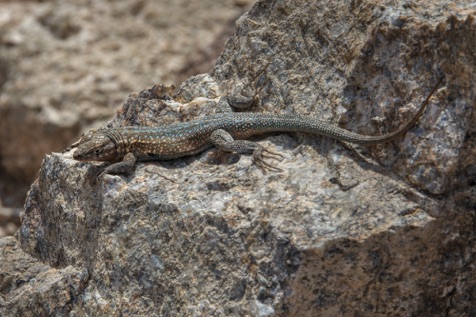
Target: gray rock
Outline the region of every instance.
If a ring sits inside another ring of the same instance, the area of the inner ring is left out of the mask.
[[[2,316],[67,316],[71,310],[72,305],[83,292],[89,279],[87,270],[81,271],[71,265],[59,268],[54,268],[41,262],[30,255],[23,252],[14,237],[0,238],[0,312]]]
[[[398,5],[367,2],[260,1],[237,22],[237,29],[210,74],[193,77],[172,93],[170,87],[160,86],[131,95],[110,125],[158,125],[190,120],[212,112],[217,96],[249,88],[258,91],[260,100],[251,111],[306,114],[331,120],[358,133],[377,134],[392,131],[409,118],[441,75],[445,76],[444,84],[435,95],[417,127],[393,143],[351,151],[337,141],[301,134],[278,134],[255,139],[285,156],[278,164],[285,172],[264,174],[253,165],[249,156],[224,155],[213,149],[199,155],[166,162],[140,163],[133,174],[95,179],[103,165],[72,161],[71,153],[47,155],[37,179],[30,190],[17,237],[23,250],[57,270],[72,268],[79,272],[88,272],[87,285],[59,312],[73,316],[120,316],[471,316],[476,314],[476,298],[474,213],[476,176],[474,151],[475,87],[476,7],[442,1]],[[9,306],[22,307],[23,303],[4,290]]]
[[[96,0],[86,6],[84,0],[48,1],[0,1],[0,191],[4,203],[17,207],[22,205],[29,184],[36,178],[39,167],[45,153],[62,150],[85,130],[103,124],[112,116],[127,94],[158,82],[175,82],[187,72],[182,69],[186,64],[191,67],[190,60],[209,47],[222,32],[225,25],[243,10],[231,1],[199,0],[165,0],[161,1],[123,0],[110,1]],[[210,69],[216,58],[210,50],[200,61]],[[210,7],[214,7],[215,17],[210,20]]]

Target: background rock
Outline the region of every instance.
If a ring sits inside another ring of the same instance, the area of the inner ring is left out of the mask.
[[[6,236],[13,235],[20,226],[20,221],[19,217],[20,213],[20,208],[10,208],[2,206],[1,201],[0,202],[0,238]]]
[[[301,134],[278,134],[255,139],[285,156],[278,164],[285,172],[264,174],[253,165],[249,156],[224,155],[214,150],[191,157],[165,162],[140,163],[132,175],[108,176],[97,182],[102,165],[72,161],[71,153],[47,155],[28,196],[21,227],[16,236],[23,250],[56,270],[74,269],[72,282],[63,284],[64,290],[75,284],[74,297],[56,311],[74,316],[104,315],[187,316],[471,316],[476,314],[475,198],[474,142],[475,90],[475,7],[460,1],[458,5],[446,1],[420,3],[319,1],[260,1],[238,21],[236,33],[209,74],[192,77],[172,93],[171,87],[158,86],[130,95],[109,126],[132,125],[160,125],[189,120],[211,113],[219,96],[245,90],[258,91],[259,101],[250,111],[305,114],[327,119],[359,133],[379,134],[391,131],[409,119],[441,75],[445,79],[419,123],[402,138],[388,144],[350,151],[337,141]],[[3,313],[22,308],[24,303],[7,290],[2,292]],[[48,290],[44,296],[55,297],[55,292]],[[14,248],[13,240],[1,248]]]
[[[129,92],[139,90],[157,83],[178,83],[186,76],[194,75],[184,68],[197,69],[193,61],[200,61],[203,73],[208,71],[223,47],[229,21],[234,21],[248,4],[242,1],[145,1],[141,0],[99,1],[86,2],[79,0],[61,1],[14,1],[0,2],[0,96],[0,196],[6,206],[18,207],[23,204],[27,188],[36,177],[41,161],[47,152],[63,150],[83,131],[103,123],[110,118]]]

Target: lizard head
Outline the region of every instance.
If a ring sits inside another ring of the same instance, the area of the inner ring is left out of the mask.
[[[81,161],[113,161],[116,159],[117,149],[115,142],[105,133],[100,130],[94,130],[89,132],[82,136],[77,145],[77,148],[73,154],[74,159]]]

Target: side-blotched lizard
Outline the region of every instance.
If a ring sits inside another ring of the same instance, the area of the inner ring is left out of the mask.
[[[418,121],[425,109],[430,99],[442,80],[441,78],[425,99],[414,117],[400,128],[393,132],[378,136],[361,135],[338,127],[321,120],[310,117],[295,115],[281,115],[254,113],[237,113],[229,112],[216,114],[194,121],[169,125],[164,127],[126,127],[94,130],[87,133],[70,148],[76,147],[73,157],[80,161],[104,161],[114,163],[108,166],[102,173],[115,174],[131,172],[137,161],[168,160],[196,154],[204,151],[214,146],[223,151],[244,154],[252,154],[253,162],[265,171],[269,169],[280,170],[264,160],[266,158],[275,158],[282,155],[266,149],[260,144],[246,140],[251,136],[271,132],[302,132],[326,136],[341,141],[358,144],[371,144],[387,142],[401,136]],[[241,103],[230,98],[223,97],[218,104],[226,102],[232,106],[242,108],[252,102]]]

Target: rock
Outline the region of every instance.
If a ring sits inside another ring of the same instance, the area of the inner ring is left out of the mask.
[[[81,163],[73,160],[70,152],[63,154],[53,153],[45,157],[37,181],[32,185],[22,216],[22,225],[16,236],[23,250],[57,270],[70,268],[88,274],[87,284],[60,311],[72,316],[106,315],[181,316],[469,316],[475,315],[476,284],[475,197],[474,126],[476,99],[474,42],[476,35],[475,6],[439,1],[392,6],[371,2],[258,1],[237,23],[236,31],[210,74],[192,77],[173,92],[171,87],[159,85],[130,96],[109,126],[132,125],[161,125],[190,120],[213,112],[218,96],[246,90],[259,94],[259,102],[250,111],[310,115],[330,120],[358,133],[379,134],[392,131],[408,120],[441,76],[445,78],[418,125],[397,141],[352,152],[337,141],[301,134],[277,134],[253,139],[285,155],[278,165],[285,172],[261,174],[248,156],[224,155],[213,149],[199,155],[171,161],[140,163],[133,174],[98,178],[103,163]]]
[[[215,38],[220,36],[226,23],[243,10],[231,1],[219,2],[211,0],[192,1],[188,0],[152,2],[140,0],[121,0],[113,2],[98,0],[86,6],[82,0],[56,1],[0,2],[0,107],[0,174],[0,183],[12,179],[15,185],[0,184],[4,203],[12,200],[7,206],[19,207],[23,204],[28,186],[36,178],[41,161],[46,153],[63,150],[83,131],[107,121],[122,102],[127,93],[138,90],[158,82],[177,82],[183,67],[202,50],[213,44]],[[207,60],[205,55],[201,62],[211,65],[216,56]],[[210,20],[210,7],[218,14]]]
[[[52,268],[22,251],[14,237],[6,237],[0,239],[0,311],[2,316],[23,316],[27,317],[40,316],[65,316],[71,311],[71,305],[84,290],[89,279],[87,271],[80,272],[78,269],[71,266],[60,268]]]
[[[13,235],[20,226],[20,220],[19,218],[20,210],[16,208],[9,208],[2,206],[2,202],[0,200],[0,238],[9,235]]]

